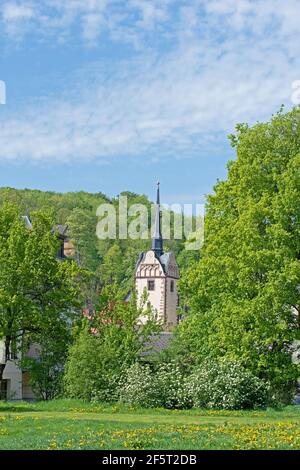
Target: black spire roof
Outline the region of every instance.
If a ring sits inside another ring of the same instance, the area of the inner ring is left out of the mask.
[[[157,257],[160,257],[163,253],[163,240],[161,231],[161,227],[160,206],[160,184],[158,181],[157,186],[157,195],[156,206],[155,221],[155,225],[154,232],[152,238],[152,249],[155,253]]]

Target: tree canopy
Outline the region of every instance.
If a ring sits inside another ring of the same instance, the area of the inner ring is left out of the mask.
[[[161,326],[156,319],[156,315],[151,306],[147,304],[147,296],[138,303],[134,290],[129,302],[124,302],[124,292],[115,285],[104,287],[101,293],[97,310],[92,316],[88,315],[87,319],[74,332],[75,339],[70,348],[66,365],[65,384],[65,390],[67,395],[74,398],[95,399],[102,401],[114,401],[117,389],[126,367],[141,359],[142,352],[147,351],[149,340],[154,338],[161,330]],[[149,319],[146,323],[137,327],[138,319],[142,314]],[[143,305],[147,305],[146,312]]]
[[[184,274],[181,284],[181,290],[190,307],[189,313],[179,328],[176,343],[182,357],[188,363],[201,363],[205,357],[225,357],[238,360],[257,374],[273,382],[278,387],[293,383],[299,373],[299,367],[291,361],[291,347],[295,339],[299,338],[300,270],[300,108],[285,114],[281,111],[268,122],[255,124],[252,128],[245,124],[238,125],[236,134],[229,137],[238,154],[236,160],[228,163],[228,180],[218,182],[207,202],[205,222],[205,239],[200,261]]]
[[[25,339],[29,340],[31,336],[41,333],[46,336],[50,332],[55,335],[56,329],[60,330],[62,324],[66,324],[80,306],[80,282],[85,274],[74,261],[58,262],[56,258],[59,242],[52,230],[52,220],[46,214],[39,212],[32,213],[32,228],[27,228],[21,217],[21,209],[15,204],[6,204],[0,207],[0,340],[4,341],[5,349],[4,359],[0,368],[0,381],[6,362],[12,357],[12,348],[16,351],[20,350]]]

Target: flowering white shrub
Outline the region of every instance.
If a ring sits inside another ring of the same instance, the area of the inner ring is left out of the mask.
[[[142,365],[137,363],[128,368],[123,385],[120,388],[120,400],[125,403],[137,406],[150,407],[181,408],[185,407],[185,398],[183,388],[184,378],[178,366],[172,363],[161,364],[157,367],[156,371],[152,371],[148,365]]]
[[[268,385],[235,362],[218,362],[210,360],[197,367],[190,375],[184,376],[178,366],[173,363],[164,363],[157,366],[154,372],[149,365],[134,364],[127,369],[123,383],[119,388],[119,397],[120,401],[134,406],[176,408],[188,408],[195,407],[213,409],[248,409],[266,406],[268,394]]]
[[[253,374],[235,362],[220,362],[208,360],[192,372],[191,376],[185,377],[184,392],[187,400],[191,402],[193,407],[204,408],[228,409],[229,410],[256,408],[266,406],[268,395],[268,387],[266,383],[253,375]]]
[[[167,408],[185,408],[189,407],[189,405],[184,392],[184,377],[180,369],[177,364],[171,363],[163,363],[159,365],[154,375],[154,379],[156,387],[159,392],[159,406]]]
[[[138,363],[135,363],[126,370],[123,382],[119,389],[119,397],[120,401],[134,406],[151,407],[158,406],[159,395],[155,385],[154,375],[151,369],[148,365],[142,365]]]

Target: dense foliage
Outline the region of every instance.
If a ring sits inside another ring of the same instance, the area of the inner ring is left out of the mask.
[[[245,124],[238,125],[236,134],[230,137],[238,158],[228,164],[228,179],[216,184],[213,194],[208,197],[205,224],[205,243],[200,251],[184,251],[186,240],[167,240],[164,249],[175,252],[181,271],[180,294],[183,319],[176,331],[170,349],[162,355],[163,360],[151,366],[140,363],[142,350],[150,336],[158,331],[150,306],[148,325],[137,329],[136,324],[142,308],[136,304],[134,291],[130,303],[124,302],[125,295],[131,287],[135,264],[140,252],[149,249],[149,239],[98,239],[96,235],[97,207],[102,203],[112,203],[118,212],[118,198],[110,199],[103,194],[75,193],[58,194],[27,190],[0,188],[0,337],[5,339],[7,360],[20,331],[32,339],[41,332],[39,340],[42,361],[27,362],[40,395],[57,394],[50,386],[51,380],[60,390],[64,358],[59,345],[44,341],[47,330],[52,331],[59,319],[65,322],[79,298],[83,298],[82,307],[86,307],[86,318],[73,329],[73,341],[69,349],[64,383],[67,396],[99,401],[121,400],[129,404],[173,408],[195,406],[232,409],[262,406],[266,404],[268,383],[271,399],[290,402],[300,373],[299,364],[291,355],[300,333],[300,107],[284,115],[281,111],[268,122],[249,126]],[[77,253],[77,262],[56,263],[57,241],[50,230],[53,222],[66,224]],[[128,198],[128,207],[140,202],[146,206],[150,217],[150,202],[146,197],[131,193],[121,193]],[[33,230],[27,230],[19,217],[29,209],[34,211]],[[80,297],[75,279],[83,267],[89,274],[81,284]],[[52,219],[45,215],[47,211],[52,213]]]
[[[227,362],[206,360],[199,366],[186,378],[184,386],[184,392],[188,401],[196,408],[211,408],[232,410],[237,409],[250,409],[254,408],[265,407],[269,401],[268,392],[268,385],[235,362]]]
[[[39,212],[33,213],[31,229],[27,227],[21,217],[22,212],[16,204],[4,204],[0,209],[0,339],[4,345],[4,356],[0,365],[0,381],[7,361],[11,359],[16,359],[23,347],[24,342],[31,341],[37,334],[46,337],[50,334],[59,336],[58,331],[80,312],[80,283],[84,277],[84,273],[74,261],[68,261],[59,263],[56,259],[59,243],[56,236],[52,231],[52,221],[46,214]]]
[[[152,407],[179,408],[185,408],[186,402],[183,386],[184,377],[181,371],[177,365],[172,363],[159,363],[154,370],[147,364],[133,363],[126,371],[121,385],[119,389],[119,401],[135,406]]]
[[[229,362],[206,361],[189,373],[185,373],[174,363],[159,364],[154,370],[147,364],[134,363],[126,372],[125,379],[120,387],[119,398],[122,402],[132,405],[148,407],[181,408],[238,409],[249,409],[261,407],[265,407],[268,402],[268,385],[243,368],[237,363]]]
[[[116,287],[110,286],[102,291],[97,311],[85,321],[76,336],[74,343],[70,348],[66,366],[65,383],[65,390],[67,395],[72,398],[83,398],[88,400],[111,401],[116,400],[116,390],[124,369],[138,360],[149,338],[160,332],[160,326],[156,321],[155,315],[150,306],[142,314],[149,318],[147,323],[137,328],[137,321],[142,312],[142,305],[138,306],[133,292],[130,302],[124,303],[124,293],[118,291]]]
[[[89,270],[94,276],[94,287],[100,289],[105,284],[115,281],[124,287],[131,287],[133,271],[140,252],[148,250],[150,246],[150,239],[118,239],[120,238],[101,240],[96,237],[96,228],[98,220],[96,213],[99,206],[104,203],[111,203],[116,209],[118,225],[119,195],[115,198],[110,198],[101,193],[74,192],[66,193],[58,193],[26,189],[18,190],[11,188],[0,188],[0,206],[7,202],[17,203],[25,215],[29,211],[37,210],[51,212],[55,224],[68,224],[68,233],[74,244],[79,257],[80,265]],[[148,210],[150,227],[151,213],[151,201],[144,195],[140,195],[130,192],[122,192],[120,196],[126,196],[128,201],[128,210],[135,204],[143,204]],[[165,251],[172,251],[177,255],[184,250],[184,239],[182,240],[164,240]],[[192,250],[189,254],[189,263],[200,258],[199,253]],[[179,268],[185,267],[185,256],[179,256]],[[128,216],[128,225],[136,217]],[[171,234],[174,220],[171,216]]]
[[[28,384],[32,389],[36,398],[42,400],[51,400],[63,396],[63,387],[64,367],[69,347],[72,342],[71,330],[69,325],[64,322],[59,322],[52,331],[48,329],[46,333],[42,331],[31,335],[23,344],[23,353],[18,365],[28,374]]]
[[[205,241],[201,256],[201,261],[184,274],[181,284],[181,290],[190,307],[189,313],[179,329],[176,344],[178,358],[187,365],[201,363],[205,358],[220,357],[236,360],[259,376],[270,381],[275,391],[288,401],[299,372],[299,366],[291,361],[290,347],[299,336],[300,230],[300,108],[286,114],[280,112],[267,123],[257,124],[251,128],[246,125],[238,125],[236,136],[231,136],[232,143],[237,151],[237,160],[228,164],[228,180],[216,183],[214,194],[208,198],[205,226]]]

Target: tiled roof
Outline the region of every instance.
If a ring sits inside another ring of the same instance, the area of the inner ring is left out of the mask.
[[[159,259],[164,269],[164,271],[167,275],[168,272],[170,259],[171,259],[171,252],[169,252],[161,255]]]
[[[132,295],[132,291],[130,290],[129,289],[128,294],[127,292],[125,299],[124,297],[124,302],[129,303],[131,300]]]
[[[58,235],[63,237],[64,235],[65,237],[68,227],[68,225],[64,224],[58,224],[54,226],[52,231],[54,232],[54,231],[58,233]]]
[[[151,340],[146,343],[145,344],[145,350],[141,355],[144,357],[149,356],[153,354],[158,353],[166,349],[169,345],[171,339],[173,335],[171,332],[162,332],[158,335],[155,335]]]
[[[27,216],[21,216],[21,219],[24,221],[26,228],[31,229],[32,227],[32,226],[29,216],[25,215]]]

